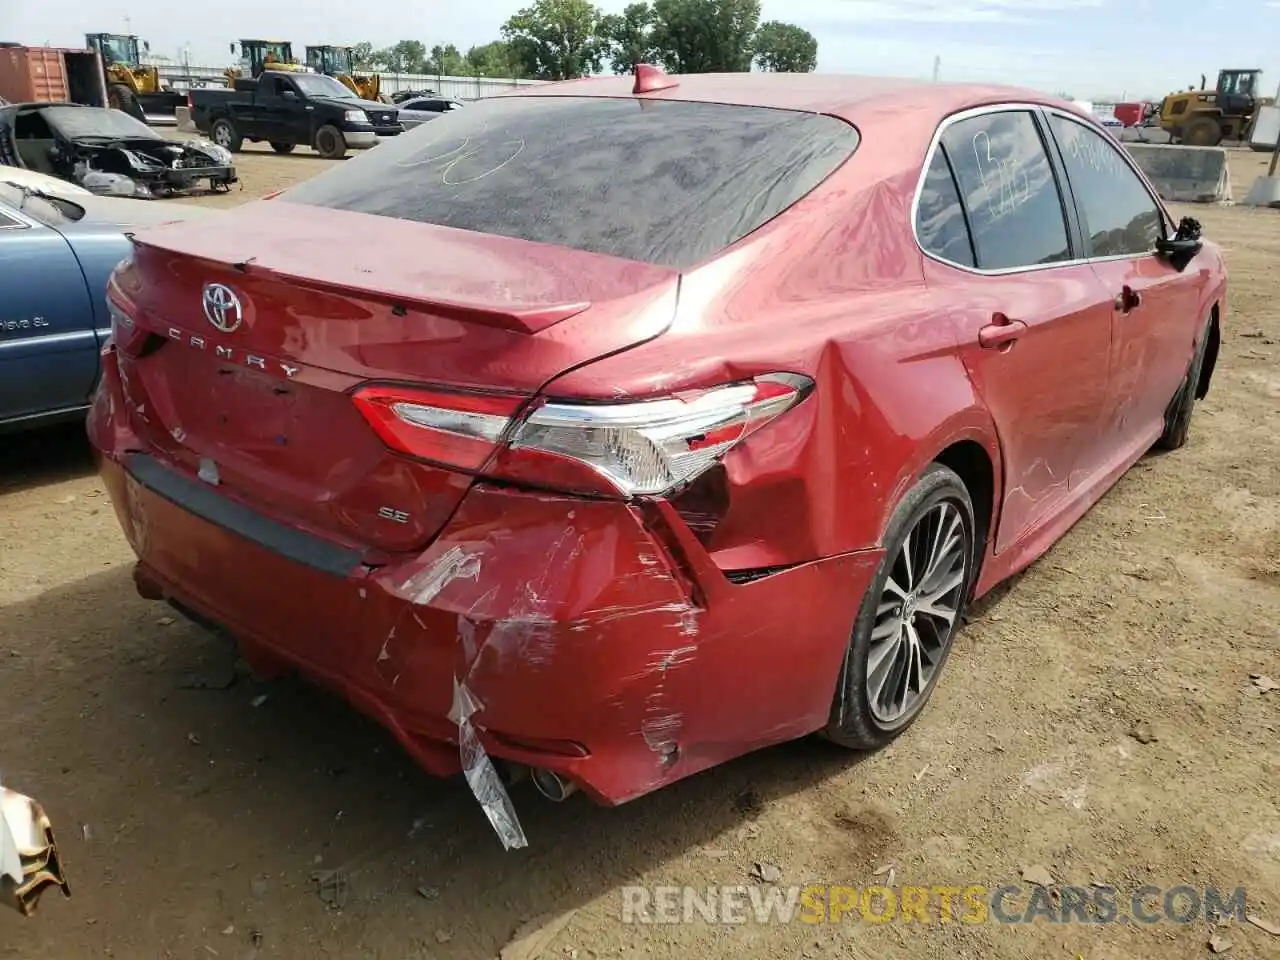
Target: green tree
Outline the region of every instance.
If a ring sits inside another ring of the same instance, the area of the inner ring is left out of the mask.
[[[759,22],[760,0],[654,0],[652,40],[655,55],[669,72],[688,73],[721,72],[745,72],[750,70],[753,54],[752,42]]]
[[[401,40],[391,47],[373,54],[374,58],[384,64],[387,72],[421,74],[426,72],[427,56],[425,45],[421,41],[411,40]]]
[[[628,5],[620,15],[615,14],[603,16],[599,26],[599,35],[606,45],[611,67],[615,74],[625,74],[632,71],[636,63],[652,62],[654,58],[652,35],[654,16],[653,8],[646,2],[636,2]]]
[[[463,75],[467,72],[465,58],[454,44],[436,45],[431,48],[430,56],[426,64],[425,73],[449,76]]]
[[[607,46],[600,34],[601,11],[587,0],[536,0],[533,4],[520,10],[503,25],[502,33],[524,74],[535,79],[558,80],[577,78],[600,70]]]
[[[756,65],[765,71],[801,73],[815,71],[817,62],[817,40],[811,33],[798,26],[778,21],[770,21],[760,25],[753,38],[754,58]]]
[[[466,52],[465,61],[468,72],[476,76],[484,77],[517,78],[523,75],[520,62],[510,44],[500,39],[486,44],[472,47]]]
[[[380,65],[375,58],[375,53],[371,42],[361,42],[353,45],[352,56],[352,67],[357,70],[376,70]]]

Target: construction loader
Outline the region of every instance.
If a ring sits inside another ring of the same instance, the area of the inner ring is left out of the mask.
[[[311,72],[309,67],[295,60],[293,55],[291,42],[287,41],[252,39],[240,39],[239,44],[240,59],[238,66],[228,67],[224,72],[227,87],[234,88],[235,81],[245,77],[257,79],[264,70],[295,72]],[[236,43],[232,43],[229,48],[232,53],[237,53]]]
[[[141,62],[138,36],[104,33],[86,34],[86,46],[96,51],[102,63],[106,82],[108,105],[131,115],[143,122],[148,122],[148,117],[157,117],[172,121],[176,108],[186,102],[186,95],[165,87],[156,65],[145,65]],[[149,53],[149,44],[144,41],[141,47]]]
[[[1215,146],[1224,140],[1243,140],[1249,132],[1258,107],[1264,102],[1260,95],[1262,70],[1258,68],[1224,69],[1219,72],[1215,89],[1206,89],[1206,78],[1202,75],[1199,87],[1170,94],[1162,100],[1159,110],[1160,127],[1170,134],[1171,142],[1194,146]]]
[[[353,61],[354,48],[350,46],[332,45],[318,45],[306,47],[306,63],[312,70],[335,78],[363,100],[376,101],[380,100],[380,77],[376,72],[362,75],[355,72]]]

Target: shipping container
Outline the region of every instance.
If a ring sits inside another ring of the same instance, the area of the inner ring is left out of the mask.
[[[104,75],[97,53],[92,50],[43,47],[0,46],[0,96],[12,103],[31,102],[71,102],[104,107],[107,103]]]

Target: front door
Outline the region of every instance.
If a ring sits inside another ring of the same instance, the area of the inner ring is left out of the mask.
[[[1193,264],[1181,273],[1155,254],[1156,242],[1169,227],[1159,204],[1118,148],[1097,132],[1065,114],[1051,113],[1049,122],[1074,193],[1092,269],[1111,301],[1113,332],[1111,387],[1095,431],[1100,443],[1089,468],[1105,469],[1112,461],[1152,442],[1162,429],[1164,414],[1190,363],[1193,344],[1205,318],[1198,315],[1201,277]]]

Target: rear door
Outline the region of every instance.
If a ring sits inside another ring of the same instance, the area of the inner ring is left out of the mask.
[[[1111,365],[1113,373],[1108,399],[1094,430],[1100,441],[1096,466],[1102,468],[1107,460],[1149,444],[1162,428],[1164,412],[1190,364],[1193,343],[1204,317],[1198,316],[1203,279],[1194,264],[1180,272],[1155,253],[1155,244],[1168,228],[1163,210],[1124,154],[1103,135],[1064,112],[1050,112],[1049,124],[1060,151],[1079,215],[1090,265],[1112,301],[1113,344]]]
[[[0,420],[10,420],[85,406],[97,374],[98,342],[94,329],[92,304],[77,259],[66,241],[55,230],[0,207],[0,315]]]
[[[1004,501],[995,540],[998,552],[1028,533],[1060,506],[1091,443],[1090,432],[1106,400],[1111,346],[1111,317],[1098,281],[1086,264],[1078,264],[1074,217],[1063,201],[1036,109],[1006,107],[962,117],[946,125],[931,161],[919,206],[917,229],[926,252],[951,266],[928,265],[931,280],[954,290],[961,354],[978,391],[995,420],[1004,456]],[[943,224],[948,210],[952,227],[943,235],[929,224]]]

